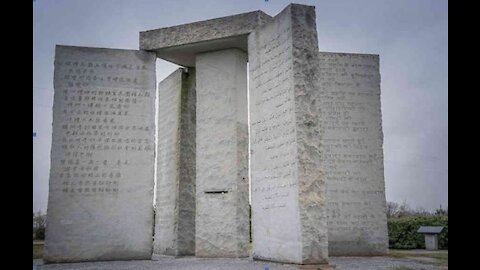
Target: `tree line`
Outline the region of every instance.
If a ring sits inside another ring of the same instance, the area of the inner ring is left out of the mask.
[[[33,212],[33,240],[44,240],[45,238],[46,217],[46,214],[41,212],[41,211],[36,212],[38,213]]]
[[[432,212],[428,211],[423,208],[419,207],[415,209],[411,208],[405,201],[401,204],[394,202],[387,202],[387,218],[413,217],[420,216],[448,216],[448,207],[444,210],[440,204],[439,208]]]

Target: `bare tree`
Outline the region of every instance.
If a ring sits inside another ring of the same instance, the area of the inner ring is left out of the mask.
[[[448,206],[447,209],[442,209],[442,207],[440,204],[440,208],[435,210],[435,215],[447,215],[448,217]]]
[[[47,216],[40,211],[39,211],[35,214],[34,212],[33,215],[33,224],[34,228],[38,228],[45,227],[46,217]]]
[[[414,211],[411,208],[406,201],[405,199],[402,204],[399,206],[399,210],[397,216],[397,217],[401,217],[410,216],[414,215]]]
[[[399,204],[394,202],[387,202],[387,218],[390,218],[397,217],[399,212]]]
[[[444,215],[448,215],[448,208],[446,209],[442,209],[442,206],[438,209],[433,212],[427,211],[425,208],[421,207],[417,207],[416,209],[412,209],[404,199],[403,204],[399,204],[395,202],[387,202],[387,218],[403,217],[414,216],[423,216]]]
[[[33,213],[33,233],[35,238],[38,239],[43,239],[45,234],[46,218],[46,214],[42,214],[41,210],[36,213]]]

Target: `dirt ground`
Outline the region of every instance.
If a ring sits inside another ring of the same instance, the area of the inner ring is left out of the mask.
[[[189,257],[173,258],[175,257],[156,257],[152,260],[136,261],[121,261],[99,262],[60,264],[52,264],[44,265],[41,259],[33,259],[33,270],[90,270],[97,269],[116,270],[178,270],[223,270],[227,269],[238,270],[288,270],[299,269],[298,265],[283,264],[252,260],[251,258],[233,259],[212,259]],[[330,264],[335,265],[337,270],[444,270],[448,269],[448,251],[438,251],[432,252],[421,250],[405,251],[395,250],[391,250],[389,256],[363,257],[330,257]]]

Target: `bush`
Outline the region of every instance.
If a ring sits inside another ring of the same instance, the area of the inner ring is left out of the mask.
[[[38,228],[35,233],[35,240],[44,240],[45,238],[45,227],[40,227],[42,228]]]
[[[408,217],[392,218],[388,220],[389,246],[390,248],[399,249],[425,249],[425,244],[424,235],[416,232],[422,226],[444,226],[442,233],[439,236],[438,244],[440,249],[448,249],[448,216],[442,215],[436,215],[434,216],[422,216]]]

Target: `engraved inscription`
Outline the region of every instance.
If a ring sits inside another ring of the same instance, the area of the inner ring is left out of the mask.
[[[150,110],[144,109],[150,107],[155,94],[147,86],[143,73],[153,67],[148,67],[144,64],[128,64],[112,59],[93,59],[77,58],[73,55],[55,60],[55,119],[52,151],[54,158],[51,165],[52,184],[71,196],[99,196],[114,195],[119,192],[125,179],[125,171],[137,166],[139,161],[136,157],[144,155],[152,155],[154,144],[153,137],[154,127],[151,122]]]
[[[320,95],[320,108],[322,148],[321,161],[327,186],[327,203],[326,212],[328,219],[328,225],[330,252],[334,254],[356,253],[363,248],[363,253],[380,252],[386,248],[387,241],[386,236],[385,193],[383,169],[383,153],[382,149],[383,137],[381,127],[380,84],[378,56],[374,55],[331,53],[320,52],[319,56],[320,60],[320,86],[318,90]]]
[[[47,225],[44,260],[48,262],[136,259],[145,259],[151,256],[153,221],[153,204],[154,142],[155,54],[142,51],[65,46],[57,46],[55,51],[53,125]]]
[[[251,92],[251,132],[252,172],[252,193],[256,204],[265,211],[273,209],[286,207],[293,187],[297,184],[296,180],[295,129],[295,120],[293,96],[291,42],[291,30],[288,25],[284,31],[262,37],[261,44],[258,48],[259,52],[255,64],[250,66],[251,82],[251,88],[256,90]]]

